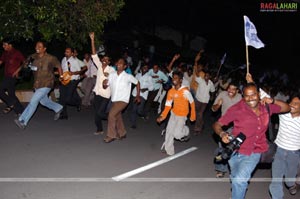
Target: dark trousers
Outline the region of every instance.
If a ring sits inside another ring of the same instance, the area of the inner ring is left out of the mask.
[[[24,108],[15,94],[15,89],[16,79],[12,77],[4,77],[0,87],[0,98],[7,106],[11,107],[13,106],[14,111],[18,114],[22,113],[24,109]]]
[[[99,131],[103,131],[103,129],[102,120],[103,120],[107,119],[108,115],[107,107],[109,103],[110,99],[111,98],[105,98],[99,95],[95,95],[94,100],[94,104],[95,114],[94,118],[95,120],[95,124],[97,128],[97,132]]]
[[[138,116],[144,116],[145,112],[144,114],[144,107],[146,100],[142,97],[140,97],[141,102],[137,104],[137,103],[134,102],[135,97],[132,97],[131,101],[131,105],[132,109],[131,110],[130,119],[131,125],[136,125],[136,121]]]
[[[209,103],[204,103],[200,102],[197,100],[195,100],[196,116],[196,120],[194,130],[195,131],[198,133],[201,133],[203,129],[204,123],[204,112],[208,104]]]
[[[154,100],[159,91],[159,88],[158,90],[150,91],[149,92],[147,100],[145,104],[145,116],[149,116],[149,114],[151,110],[152,106],[154,102]],[[157,109],[156,110],[157,112]]]
[[[62,117],[63,116],[67,116],[67,105],[74,106],[80,106],[81,104],[81,99],[77,91],[77,86],[80,80],[71,80],[69,84],[65,85],[60,85],[59,92],[60,90],[60,97],[59,102],[63,107]]]

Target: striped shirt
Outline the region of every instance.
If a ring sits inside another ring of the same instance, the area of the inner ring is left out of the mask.
[[[275,141],[276,144],[280,147],[286,150],[290,150],[292,151],[299,150],[300,148],[300,117],[292,117],[291,113],[288,113],[284,114],[280,114],[279,117],[279,128],[277,137]]]

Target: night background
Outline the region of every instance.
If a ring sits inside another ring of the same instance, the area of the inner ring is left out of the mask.
[[[264,2],[270,2],[274,3],[283,2],[298,2],[299,8],[299,0],[277,0],[271,1],[257,0],[201,1],[187,0],[181,1],[175,0],[125,0],[125,5],[121,10],[120,15],[116,21],[109,22],[105,25],[103,37],[101,39],[106,47],[106,51],[114,60],[121,56],[124,49],[128,49],[131,55],[137,63],[139,57],[148,53],[150,44],[155,46],[155,59],[160,62],[169,62],[175,53],[181,53],[181,60],[189,64],[193,64],[194,58],[197,53],[201,48],[205,49],[205,58],[204,62],[208,63],[210,68],[218,68],[219,62],[225,52],[227,57],[222,70],[230,69],[246,64],[245,51],[244,26],[243,15],[247,15],[257,28],[258,36],[265,45],[264,48],[256,49],[249,46],[250,73],[254,70],[263,70],[275,68],[279,69],[292,75],[295,75],[295,69],[300,66],[300,62],[297,55],[300,52],[299,25],[300,18],[299,9],[295,12],[260,12],[260,4]],[[61,42],[52,42],[48,47],[48,52],[55,55],[60,59],[64,57],[64,48],[67,46]],[[34,43],[37,41],[26,42],[15,45],[26,55],[31,54],[34,50]],[[83,58],[83,54],[90,51],[90,45],[87,45],[83,50],[79,50],[79,58]],[[138,46],[135,50],[134,41],[138,41]],[[135,52],[138,51],[138,56]]]
[[[249,59],[251,64],[250,71],[251,73],[251,67],[261,68],[277,68],[287,72],[293,72],[300,64],[297,54],[300,52],[299,43],[299,20],[300,18],[299,9],[295,12],[260,12],[260,3],[267,1],[250,0],[240,1],[236,0],[224,1],[195,1],[191,0],[179,1],[171,1],[153,0],[149,1],[127,0],[126,5],[123,9],[117,21],[110,23],[106,26],[105,37],[107,41],[121,41],[124,37],[123,45],[129,45],[133,43],[125,43],[127,38],[133,30],[146,34],[150,39],[144,42],[144,47],[156,41],[152,36],[160,26],[166,26],[178,31],[187,37],[200,36],[206,40],[204,47],[207,53],[212,60],[221,58],[226,51],[227,58],[225,63],[236,67],[246,63],[245,54],[244,23],[243,15],[247,15],[257,28],[258,36],[265,45],[265,48],[257,49],[249,46]],[[168,60],[172,58],[173,54],[177,51],[181,52],[186,50],[185,46],[177,48],[172,46],[173,42],[163,41],[164,45],[158,43],[155,47],[156,53]],[[189,51],[184,55],[191,64],[197,51]],[[130,38],[142,40],[138,35]],[[271,1],[274,2],[298,2],[296,1]],[[117,32],[120,38],[114,37]]]

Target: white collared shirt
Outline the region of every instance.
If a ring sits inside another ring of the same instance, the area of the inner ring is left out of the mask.
[[[153,84],[154,90],[158,90],[161,86],[162,84],[157,82],[160,80],[163,80],[164,83],[168,81],[168,76],[166,74],[159,70],[158,71],[157,73],[154,73],[153,69],[150,69],[148,72],[148,73],[151,77],[154,76],[158,76],[158,78],[152,78],[152,82]]]
[[[96,83],[94,88],[93,90],[97,96],[98,95],[99,95],[107,99],[111,97],[111,91],[110,87],[109,87],[105,89],[103,87],[103,82],[105,79],[109,79],[103,74],[106,73],[110,75],[111,73],[115,73],[116,72],[114,68],[110,66],[106,66],[106,67],[103,72],[102,63],[99,58],[97,54],[94,55],[92,55],[92,58],[94,62],[98,68],[97,73]]]
[[[109,80],[109,86],[111,90],[111,100],[112,102],[121,101],[128,103],[129,103],[130,96],[131,90],[131,83],[136,84],[139,82],[138,81],[134,76],[123,71],[118,76],[117,72],[113,73],[110,74],[108,78]]]
[[[204,103],[208,103],[210,98],[210,92],[215,92],[215,88],[214,85],[211,80],[208,80],[208,84],[202,77],[197,77],[196,80],[197,84],[198,82],[198,87],[196,93],[196,99],[200,102]]]
[[[61,64],[63,72],[69,71],[74,72],[80,71],[83,66],[85,66],[84,62],[83,62],[77,58],[75,58],[72,56],[68,59],[65,57],[62,59]],[[80,75],[72,75],[71,80],[78,80],[80,79]],[[68,66],[68,61],[70,64],[70,69]]]
[[[140,96],[144,98],[146,101],[148,96],[149,91],[152,91],[153,89],[152,77],[147,73],[143,75],[141,74],[143,73],[138,73],[135,78],[140,82],[140,89],[148,88],[148,90],[144,92],[140,92]],[[132,92],[132,94],[135,98],[136,97],[137,91],[136,87],[135,87]]]

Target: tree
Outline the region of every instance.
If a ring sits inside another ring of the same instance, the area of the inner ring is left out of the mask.
[[[0,40],[7,36],[12,37],[17,41],[22,39],[31,40],[43,39],[48,42],[55,40],[62,41],[73,47],[80,49],[89,41],[88,36],[89,32],[93,31],[97,33],[96,44],[98,45],[102,43],[101,36],[104,31],[104,26],[106,22],[116,20],[122,7],[125,5],[124,0],[6,0],[0,4],[0,24],[2,24],[2,29],[0,33]]]

